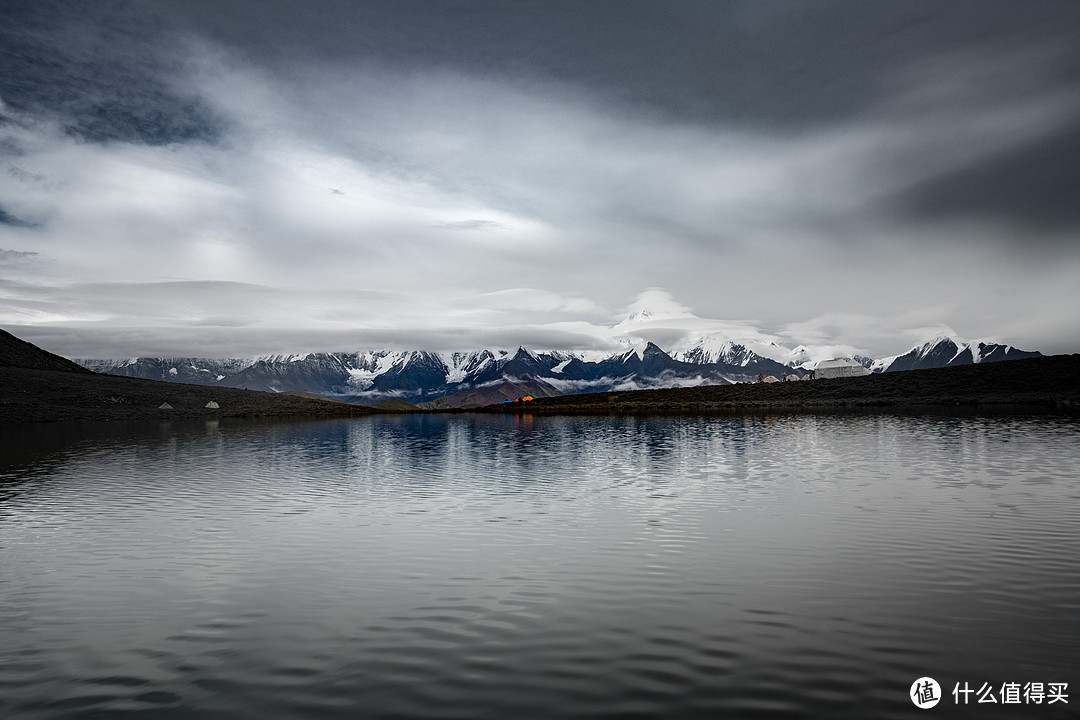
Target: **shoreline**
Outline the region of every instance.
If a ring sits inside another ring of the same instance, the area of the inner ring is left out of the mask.
[[[84,372],[4,366],[0,368],[0,423],[116,421],[241,418],[342,418],[383,414],[439,414],[472,413],[527,415],[550,414],[579,415],[801,413],[866,412],[920,412],[945,409],[963,409],[1004,414],[1047,412],[1080,413],[1080,355],[1063,355],[936,369],[877,374],[861,377],[780,383],[723,385],[566,395],[518,403],[435,410],[409,410],[357,405],[303,393],[273,393],[231,388],[181,384]],[[167,402],[173,409],[163,410],[158,407]],[[221,407],[205,407],[212,400]]]
[[[184,384],[100,374],[38,369],[0,366],[0,423],[127,421],[241,418],[340,418],[378,414],[379,410],[334,400],[290,393],[271,393],[242,389]],[[207,408],[206,404],[212,401],[218,403],[219,408]],[[164,402],[173,409],[159,409]]]
[[[745,384],[599,393],[540,398],[524,403],[502,404],[439,412],[461,412],[526,414],[571,414],[729,413],[760,412],[808,413],[842,411],[904,411],[939,408],[976,408],[1001,413],[1031,411],[1080,412],[1080,355],[1062,355],[944,368],[876,374],[860,377],[764,384]]]

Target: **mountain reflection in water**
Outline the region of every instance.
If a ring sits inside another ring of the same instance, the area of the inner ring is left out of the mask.
[[[956,706],[951,691],[956,683],[1067,682],[1075,691],[1080,589],[1080,439],[1074,419],[1049,417],[837,415],[748,417],[659,417],[401,416],[312,423],[252,422],[7,426],[0,439],[0,718],[181,718],[922,717],[907,695],[915,678],[933,676],[946,694],[937,710],[951,717],[986,717],[985,705]],[[1064,718],[1073,703],[1008,708],[1012,717]]]

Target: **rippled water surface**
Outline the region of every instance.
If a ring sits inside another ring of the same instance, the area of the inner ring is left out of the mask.
[[[1080,700],[1080,435],[1076,421],[1050,417],[803,416],[762,418],[557,418],[410,416],[315,423],[3,426],[0,462],[0,718],[331,718],[780,717],[1071,717]],[[949,691],[962,683],[1069,682],[1071,703],[957,706]],[[947,698],[925,715],[908,700],[910,684],[924,674],[937,678]]]

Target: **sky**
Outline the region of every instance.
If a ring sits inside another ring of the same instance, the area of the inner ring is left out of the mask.
[[[0,4],[0,327],[68,357],[234,357],[263,353],[384,349],[470,350],[483,348],[604,349],[627,313],[650,307],[696,328],[880,357],[900,353],[940,332],[1052,353],[1080,351],[1080,4],[1072,0],[869,3],[862,0],[618,1],[114,0],[86,3],[17,0]],[[670,340],[689,326],[673,320]]]

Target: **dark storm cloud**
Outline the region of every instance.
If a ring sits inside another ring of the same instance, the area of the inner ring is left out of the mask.
[[[0,206],[0,224],[6,225],[19,228],[32,228],[36,226],[34,224],[21,219],[9,213]]]
[[[0,23],[0,98],[10,111],[39,120],[48,119],[60,123],[72,136],[93,142],[125,141],[151,145],[214,139],[220,133],[220,122],[195,91],[176,82],[183,76],[179,38],[144,9],[146,5],[114,0],[90,3],[43,1],[5,4]]]
[[[646,0],[503,2],[400,0],[333,0],[312,5],[280,0],[187,0],[170,6],[195,27],[266,62],[287,65],[315,57],[321,60],[362,57],[405,67],[450,66],[474,73],[543,78],[586,84],[624,100],[647,103],[695,121],[750,123],[792,128],[841,119],[883,100],[882,78],[904,63],[964,46],[1033,44],[1074,39],[1078,22],[1071,2],[1022,3],[980,0],[944,3],[931,0],[888,4],[849,0],[786,2],[691,0],[668,4]]]
[[[112,0],[87,6],[38,1],[5,11],[0,30],[0,99],[13,110],[56,119],[73,135],[96,142],[116,140],[156,144],[220,139],[225,122],[193,85],[186,85],[185,42],[207,36],[298,84],[317,87],[325,81],[320,69],[363,61],[411,73],[446,67],[474,76],[504,78],[514,83],[559,82],[588,89],[597,99],[630,109],[636,106],[678,121],[753,129],[785,137],[882,113],[953,117],[1025,101],[1032,91],[1080,90],[1079,15],[1074,2],[939,2],[927,0],[887,5],[850,0],[804,3],[743,1],[659,3],[645,1],[508,3],[402,0],[325,0],[313,5],[284,0],[185,0],[165,3]],[[1021,146],[995,149],[963,166],[917,178],[882,205],[907,219],[986,215],[1049,228],[1076,221],[1077,141],[1065,128],[1080,124],[1077,109],[1043,136],[1026,138]],[[917,99],[901,98],[912,69],[936,57],[972,53],[992,59],[1042,47],[1066,49],[1047,62],[1000,68],[1005,77],[991,78],[991,96],[971,97],[965,89],[921,107]],[[824,212],[804,220],[841,235],[849,231]],[[879,163],[903,162],[881,148]],[[927,127],[926,148],[935,147],[934,126]]]
[[[1080,131],[1075,126],[987,158],[944,176],[929,178],[895,198],[899,211],[908,218],[934,219],[981,217],[1022,223],[1044,231],[1069,231],[1080,227]],[[1072,242],[1080,241],[1074,234]]]
[[[521,82],[552,81],[586,88],[601,101],[623,106],[623,113],[636,106],[677,121],[749,128],[783,137],[890,113],[896,118],[943,119],[945,142],[954,142],[948,123],[1024,103],[1038,97],[1080,91],[1079,13],[1075,2],[974,1],[942,3],[932,0],[888,4],[841,0],[808,3],[747,1],[658,3],[649,1],[511,3],[335,0],[310,7],[285,0],[190,0],[169,6],[193,28],[284,72],[303,73],[302,81],[318,84],[321,78],[301,70],[306,63],[362,60],[416,72],[435,67]],[[1027,136],[1018,147],[988,148],[989,158],[974,152],[968,164],[944,170],[930,166],[882,207],[911,222],[950,216],[1003,219],[1045,229],[1075,223],[1080,205],[1074,201],[1080,157],[1072,128],[1080,124],[1080,109],[1074,108],[1041,136]],[[910,95],[915,80],[931,85],[953,73],[947,62],[913,81],[913,72],[937,58],[962,57],[966,53],[995,67],[995,76],[978,78],[982,96],[963,86],[923,101]],[[869,149],[868,162],[902,164],[913,155],[911,147]],[[851,225],[824,212],[804,219],[840,236],[852,234]],[[1042,62],[1008,62],[1038,48],[1062,51]],[[940,142],[938,123],[927,122],[924,129],[928,153]]]
[[[1015,39],[979,47],[961,48],[906,65],[889,100],[869,114],[879,122],[894,125],[898,137],[908,136],[904,143],[888,147],[869,164],[880,178],[891,178],[892,186],[874,211],[903,223],[928,224],[963,221],[1020,229],[1015,239],[1026,249],[1033,243],[1048,248],[1059,244],[1080,226],[1080,203],[1075,202],[1080,182],[1080,53],[1060,36],[1048,35],[1042,44],[1026,44]],[[1075,22],[1064,24],[1074,32],[1080,32]]]

